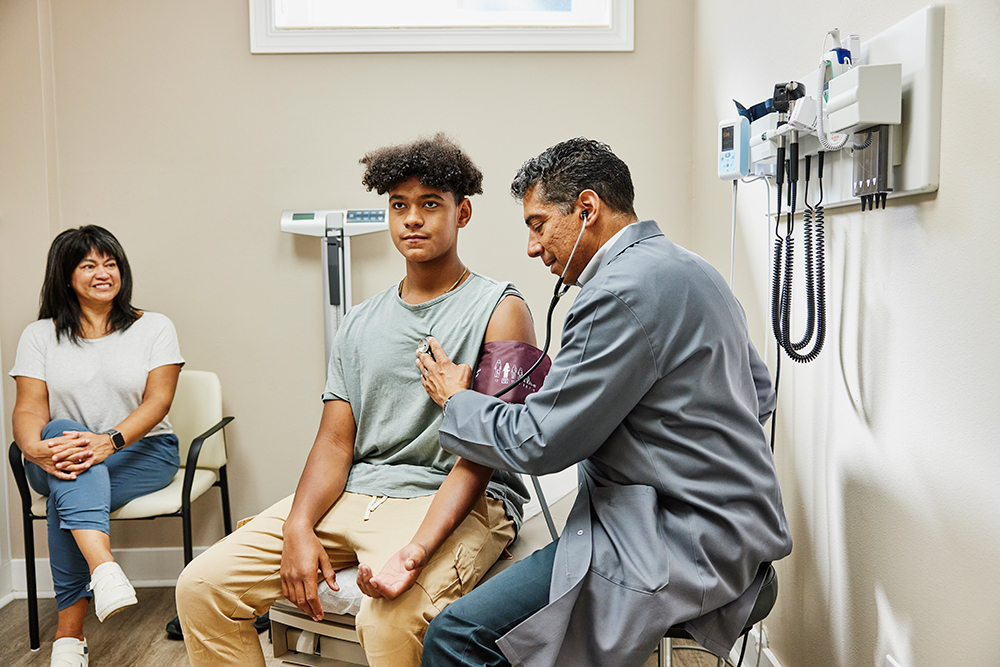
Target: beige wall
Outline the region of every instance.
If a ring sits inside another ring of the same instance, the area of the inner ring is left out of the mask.
[[[227,413],[237,417],[228,431],[235,515],[253,514],[293,490],[318,423],[324,377],[318,240],[279,233],[278,220],[282,208],[380,206],[383,199],[362,189],[358,159],[369,149],[444,129],[458,139],[483,168],[485,195],[474,198],[474,218],[460,239],[460,251],[473,270],[518,282],[534,309],[540,338],[552,280],[541,264],[524,256],[526,238],[519,208],[506,192],[521,162],[559,140],[585,134],[609,142],[634,169],[639,209],[657,216],[672,235],[686,241],[689,197],[664,195],[690,189],[685,145],[667,150],[692,113],[675,95],[690,90],[693,9],[637,0],[635,53],[480,54],[250,55],[247,0],[169,2],[5,0],[0,1],[0,234],[0,326],[5,374],[11,367],[20,330],[35,317],[47,246],[61,229],[91,222],[109,227],[124,244],[136,276],[135,304],[173,318],[189,368],[215,370],[223,382]],[[370,296],[402,278],[402,263],[385,234],[355,241],[355,300]],[[178,521],[114,525],[115,547],[180,544]],[[208,545],[222,534],[214,497],[194,507],[212,518],[196,522],[196,544]],[[14,382],[4,375],[7,425],[13,404]]]
[[[460,247],[474,270],[518,281],[540,319],[552,284],[547,272],[523,256],[524,237],[517,210],[505,190],[519,163],[559,139],[584,134],[608,141],[634,170],[640,216],[659,218],[669,237],[702,253],[728,276],[730,189],[714,177],[715,125],[733,112],[729,99],[762,100],[774,84],[813,67],[826,29],[876,34],[922,7],[922,0],[828,3],[821,8],[774,0],[751,5],[713,0],[669,3],[636,0],[636,51],[628,54],[457,54],[250,56],[246,2],[133,2],[98,0],[0,0],[0,334],[3,371],[10,370],[19,333],[34,317],[47,245],[60,229],[86,223],[106,224],[122,239],[137,274],[136,303],[174,318],[190,367],[216,370],[225,386],[227,412],[238,417],[230,431],[234,513],[247,516],[292,490],[317,424],[323,378],[318,242],[278,233],[281,208],[380,205],[359,183],[358,158],[369,148],[443,129],[454,135],[480,163],[488,178]],[[977,125],[1000,105],[1000,7],[995,0],[974,0],[947,5],[941,183],[937,195],[892,202],[888,211],[861,215],[856,208],[828,214],[831,333],[823,357],[807,367],[783,365],[777,460],[796,543],[794,554],[780,565],[781,599],[769,622],[772,645],[785,667],[881,665],[888,650],[907,665],[995,665],[1000,653],[993,639],[1000,612],[1000,492],[1000,453],[995,420],[1000,360],[995,339],[1000,275],[992,255],[1000,238],[988,175],[1000,174],[997,156],[982,149],[993,133]],[[763,347],[767,290],[763,187],[742,187],[736,288]],[[403,266],[384,236],[356,242],[356,299],[369,296],[399,279]],[[179,528],[162,522],[116,526],[115,546],[179,545]],[[197,544],[208,544],[219,536],[218,518],[198,525]],[[13,401],[13,381],[3,377],[7,425]],[[214,502],[200,501],[196,512],[217,513]]]
[[[783,363],[776,454],[795,541],[793,555],[778,566],[781,590],[778,608],[768,622],[773,646],[784,667],[884,665],[887,651],[907,666],[1000,665],[996,626],[1000,613],[1000,490],[1000,433],[995,416],[1000,387],[1000,346],[994,333],[1000,320],[1000,270],[994,253],[1000,242],[993,180],[1000,170],[987,111],[1000,106],[1000,3],[991,0],[946,3],[940,188],[937,194],[891,201],[887,210],[862,214],[857,207],[827,213],[829,334],[823,355],[808,367]],[[733,114],[732,98],[751,103],[769,97],[774,84],[810,72],[818,61],[825,32],[833,27],[871,37],[925,6],[925,0],[735,3],[722,0],[698,0],[696,12],[696,120],[693,157],[696,248],[721,268],[729,265],[730,186],[713,177],[716,123]],[[763,185],[741,186],[737,292],[762,335],[769,296]]]

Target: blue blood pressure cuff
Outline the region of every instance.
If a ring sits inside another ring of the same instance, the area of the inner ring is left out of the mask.
[[[513,383],[538,360],[542,353],[539,349],[529,344],[517,341],[491,341],[484,345],[482,355],[476,367],[472,390],[492,395],[506,388]],[[540,388],[551,366],[551,359],[546,355],[536,369],[518,385],[500,398],[509,403],[523,403],[528,396]]]
[[[776,111],[773,98],[770,98],[754,105],[748,109],[734,99],[733,101],[737,108],[739,115],[747,118],[750,123],[760,118]]]

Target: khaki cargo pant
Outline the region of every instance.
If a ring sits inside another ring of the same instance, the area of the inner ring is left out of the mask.
[[[280,565],[282,546],[282,527],[293,502],[289,495],[193,560],[178,578],[176,598],[188,654],[194,667],[222,666],[263,667],[265,663],[257,634],[252,625],[255,616],[265,613],[281,593]],[[371,667],[403,667],[420,665],[423,637],[429,622],[448,604],[471,590],[514,538],[514,529],[499,500],[484,497],[427,564],[413,588],[394,600],[364,598],[357,620],[357,630]],[[377,573],[394,553],[410,541],[434,497],[386,500],[363,519],[372,497],[345,492],[315,527],[336,571],[363,562]]]

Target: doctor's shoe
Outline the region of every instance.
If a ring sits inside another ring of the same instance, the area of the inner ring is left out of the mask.
[[[116,562],[110,561],[100,565],[94,570],[89,588],[94,592],[95,611],[99,620],[103,622],[108,617],[126,607],[137,603],[135,591],[120,567]]]
[[[56,640],[53,645],[50,667],[88,667],[89,663],[89,655],[86,640],[80,640],[73,637],[65,637]]]

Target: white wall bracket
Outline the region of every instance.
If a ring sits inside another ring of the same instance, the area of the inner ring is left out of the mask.
[[[930,5],[870,39],[862,41],[862,64],[900,63],[902,67],[902,117],[897,136],[899,161],[893,168],[894,191],[889,194],[889,199],[937,191],[939,185],[944,26],[944,5]],[[827,156],[824,185],[825,195],[824,204],[828,207],[856,204],[859,200],[852,194],[853,162],[851,150],[841,150],[839,154]]]
[[[944,5],[928,6],[870,39],[862,39],[861,65],[885,65],[897,63],[901,66],[901,124],[894,125],[893,188],[889,199],[937,191],[939,183],[944,29]],[[840,151],[826,153],[824,172],[824,205],[828,208],[858,204],[859,200],[853,193],[854,158],[850,144]],[[776,150],[773,138],[779,136],[785,128],[776,128],[774,113],[755,122],[751,127],[751,158],[753,162],[763,161],[765,165],[753,164],[752,172],[771,174]],[[817,137],[803,133],[800,137],[799,156],[815,155],[820,148]],[[817,95],[810,87],[815,85],[816,75],[814,70],[797,80],[805,83],[808,95]],[[761,123],[770,123],[761,129]]]

